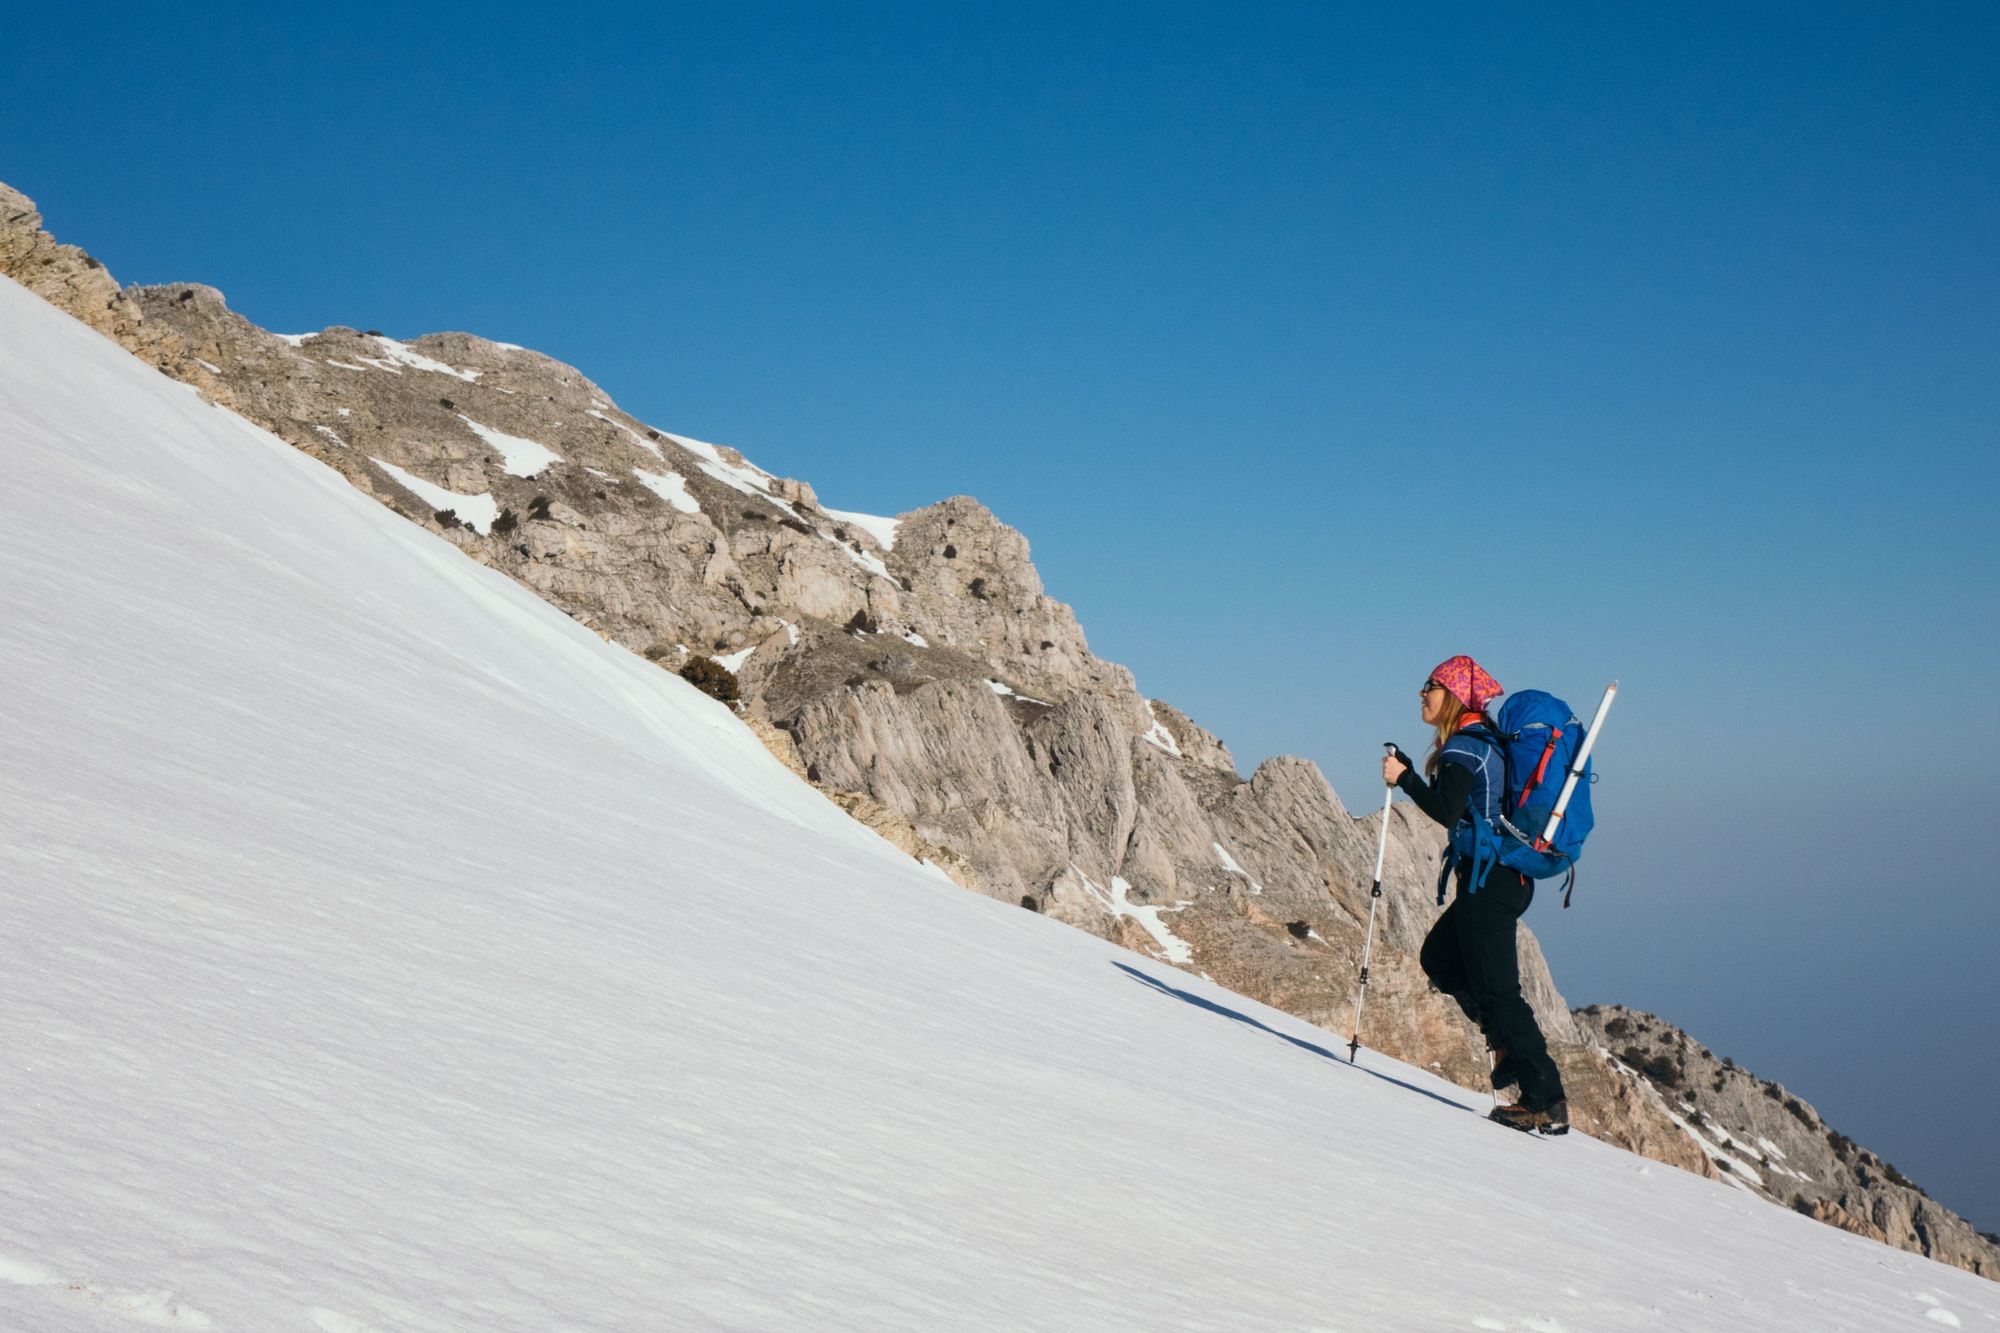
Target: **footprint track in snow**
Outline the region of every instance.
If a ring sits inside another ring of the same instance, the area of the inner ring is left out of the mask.
[[[1940,1305],[1932,1305],[1925,1310],[1925,1316],[1927,1320],[1949,1328],[1962,1328],[1963,1324],[1956,1314]]]
[[[98,1304],[107,1310],[125,1315],[141,1323],[174,1328],[210,1328],[213,1321],[205,1313],[178,1299],[175,1292],[168,1290],[103,1290],[81,1283],[67,1283],[63,1289],[68,1293]]]
[[[141,1323],[155,1326],[200,1329],[211,1327],[213,1322],[207,1314],[183,1301],[170,1289],[131,1289],[101,1288],[85,1281],[60,1278],[33,1260],[0,1252],[0,1281],[11,1285],[47,1289],[52,1299],[81,1301]]]
[[[1940,1298],[1933,1293],[1924,1291],[1910,1293],[1912,1299],[1926,1307],[1924,1312],[1927,1320],[1949,1328],[1963,1328],[1962,1322],[1956,1314],[1944,1307]]]

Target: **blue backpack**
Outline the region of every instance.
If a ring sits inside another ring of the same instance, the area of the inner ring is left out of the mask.
[[[1439,884],[1439,903],[1452,870],[1461,860],[1471,862],[1470,890],[1482,887],[1494,864],[1504,865],[1535,881],[1566,875],[1563,906],[1568,908],[1575,877],[1574,864],[1594,823],[1590,800],[1591,766],[1588,760],[1553,838],[1546,845],[1540,841],[1585,732],[1570,706],[1546,692],[1527,690],[1508,696],[1489,728],[1473,728],[1459,734],[1491,743],[1502,757],[1506,774],[1505,812],[1494,825],[1472,810],[1452,831]]]

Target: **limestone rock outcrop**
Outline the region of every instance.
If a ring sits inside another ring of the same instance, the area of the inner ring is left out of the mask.
[[[102,264],[78,247],[59,243],[43,228],[41,215],[30,199],[0,181],[0,272],[145,359],[186,380],[201,372],[186,359],[177,343],[162,331],[147,326],[136,302],[123,290]]]
[[[1618,1006],[1593,1006],[1576,1012],[1578,1025],[1603,1054],[1651,1085],[1682,1134],[1714,1162],[1721,1177],[1745,1190],[1835,1226],[1993,1278],[2000,1278],[2000,1244],[1933,1200],[1892,1165],[1824,1123],[1817,1110],[1776,1082],[1761,1078],[1714,1053],[1679,1028],[1652,1015]]]

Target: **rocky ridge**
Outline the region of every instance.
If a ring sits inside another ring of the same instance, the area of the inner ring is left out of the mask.
[[[1895,1167],[1826,1124],[1816,1109],[1776,1082],[1763,1079],[1709,1050],[1681,1029],[1653,1015],[1619,1006],[1591,1006],[1575,1013],[1580,1027],[1621,1067],[1653,1086],[1671,1117],[1715,1164],[1723,1179],[1751,1193],[1843,1229],[1940,1260],[1987,1277],[2000,1277],[2000,1238],[1976,1231],[1965,1219],[1938,1204]]]
[[[765,473],[733,450],[665,432],[629,416],[576,370],[530,350],[454,332],[403,341],[339,326],[304,335],[271,335],[229,310],[220,292],[196,284],[120,289],[93,259],[48,238],[30,201],[0,184],[0,269],[158,366],[337,470],[359,489],[527,586],[605,637],[671,667],[710,654],[737,672],[745,720],[785,762],[864,822],[967,887],[1055,917],[1347,1035],[1380,814],[1353,818],[1310,762],[1279,756],[1241,777],[1225,745],[1176,708],[1141,694],[1127,670],[1095,658],[1072,611],[1046,595],[1023,538],[970,498],[957,497],[890,519],[825,509],[809,484]],[[1367,1046],[1484,1087],[1484,1043],[1451,1002],[1429,992],[1414,959],[1435,910],[1430,893],[1442,835],[1405,805],[1390,814],[1389,859],[1371,974]],[[1524,982],[1569,1082],[1578,1127],[1650,1157],[1703,1174],[1722,1175],[1652,1085],[1608,1059],[1569,1013],[1531,936],[1524,937]]]

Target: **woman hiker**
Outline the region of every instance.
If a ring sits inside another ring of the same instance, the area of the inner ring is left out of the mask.
[[[1564,1088],[1534,1015],[1521,991],[1516,923],[1533,898],[1533,882],[1506,866],[1494,865],[1482,886],[1473,888],[1469,859],[1460,859],[1456,869],[1456,893],[1421,945],[1420,964],[1434,986],[1452,997],[1481,1030],[1496,1060],[1492,1078],[1495,1089],[1519,1083],[1519,1102],[1495,1108],[1490,1118],[1516,1129],[1559,1135],[1569,1129]],[[1384,782],[1401,789],[1424,813],[1449,830],[1477,812],[1490,822],[1505,813],[1506,778],[1497,735],[1484,710],[1504,689],[1470,656],[1458,655],[1436,666],[1422,686],[1420,720],[1435,727],[1435,739],[1420,778],[1400,751],[1383,759]]]

